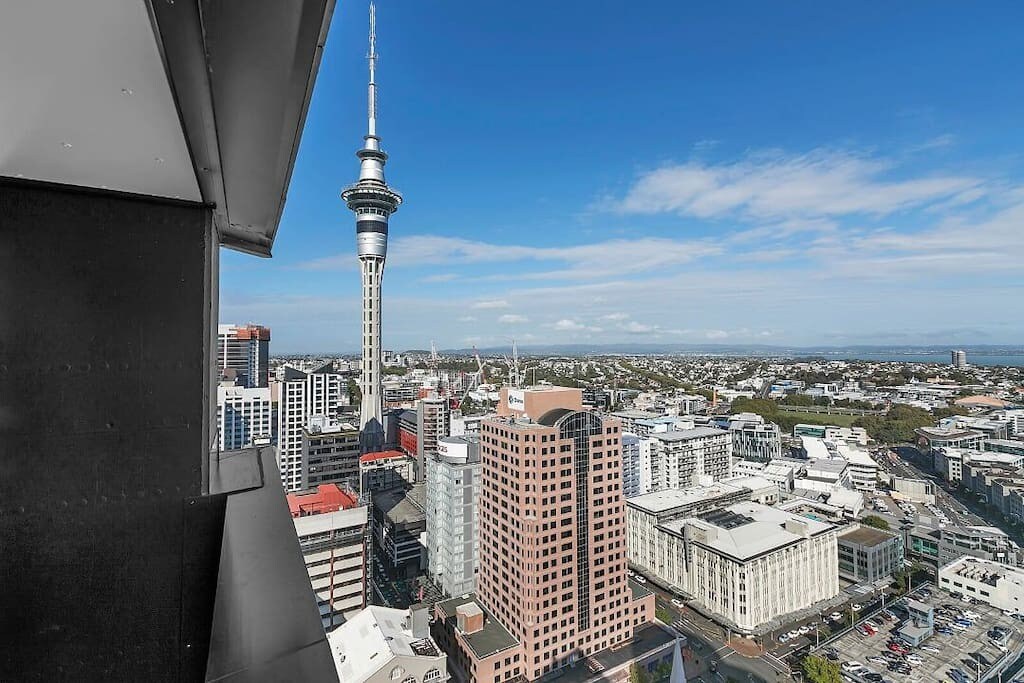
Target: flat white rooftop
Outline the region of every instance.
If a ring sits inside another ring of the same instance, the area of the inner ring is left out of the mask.
[[[787,512],[779,509],[751,502],[742,502],[727,507],[715,514],[717,518],[727,518],[721,523],[709,519],[693,518],[680,519],[665,523],[660,527],[681,535],[687,525],[708,531],[708,540],[698,542],[714,551],[741,561],[745,561],[765,553],[781,549],[792,544],[835,528],[832,524]],[[806,529],[806,536],[795,531]]]
[[[739,486],[718,482],[710,486],[697,486],[680,489],[663,490],[641,495],[627,499],[627,505],[641,509],[649,513],[663,512],[688,505],[736,493],[741,490]]]

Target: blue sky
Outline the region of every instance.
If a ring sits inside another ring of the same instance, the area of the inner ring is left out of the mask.
[[[391,220],[389,255],[384,278],[384,341],[387,348],[493,346],[515,337],[521,344],[652,342],[807,345],[1024,343],[1024,62],[1020,34],[1024,5],[1018,2],[823,3],[817,2],[480,2],[384,0],[378,3],[379,131],[390,157],[386,176],[406,201]],[[365,121],[366,3],[338,1],[271,261],[225,251],[222,260],[221,320],[271,325],[273,352],[353,351],[359,347],[359,284],[352,217],[338,195],[356,177]]]

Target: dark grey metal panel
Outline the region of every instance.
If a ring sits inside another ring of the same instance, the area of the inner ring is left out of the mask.
[[[193,680],[203,675],[211,614],[211,593],[200,577],[215,575],[221,528],[218,505],[188,505],[201,494],[208,429],[210,286],[216,278],[216,247],[209,210],[196,206],[0,181],[0,680]]]
[[[263,487],[229,495],[225,515],[225,523],[212,635],[206,681],[337,681],[338,677],[305,566],[276,465],[274,447],[258,449],[266,481]]]

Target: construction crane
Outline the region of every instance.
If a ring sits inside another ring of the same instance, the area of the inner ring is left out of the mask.
[[[520,369],[517,345],[515,340],[511,338],[512,346],[512,357],[510,360],[508,356],[502,356],[509,369],[508,375],[509,385],[513,388],[520,388],[523,380],[522,374]]]
[[[478,351],[474,345],[473,348],[473,354],[478,366],[478,370],[470,376],[467,386],[458,404],[462,405],[469,393],[475,388],[482,384],[484,379],[485,370]]]

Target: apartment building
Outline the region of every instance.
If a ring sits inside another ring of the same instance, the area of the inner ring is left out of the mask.
[[[708,476],[715,480],[727,477],[731,474],[732,440],[728,431],[705,427],[651,434],[647,438],[650,444],[650,456],[644,474],[651,481],[651,490],[661,490],[685,488],[697,484],[699,476]]]
[[[350,489],[343,489],[335,484],[325,484],[314,489],[288,494],[287,499],[323,624],[328,631],[343,623],[366,606],[369,588],[368,573],[368,502]]]
[[[270,389],[221,384],[217,388],[217,417],[219,450],[226,451],[244,448],[260,443],[267,444],[273,440],[273,414]]]
[[[341,413],[346,383],[342,375],[336,372],[332,363],[327,363],[309,372],[305,372],[289,367],[285,368],[279,389],[278,410],[278,432],[277,453],[282,482],[287,491],[300,490],[303,480],[303,433],[312,418],[319,416],[336,419]]]
[[[742,419],[730,419],[727,427],[732,440],[732,457],[763,462],[782,457],[782,448],[781,433],[777,424],[767,422],[760,416],[747,417],[745,413]]]

